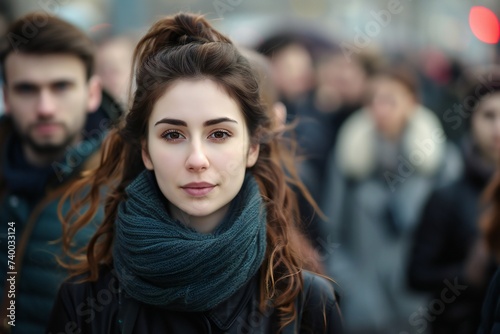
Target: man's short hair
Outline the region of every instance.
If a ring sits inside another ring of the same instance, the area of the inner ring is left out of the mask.
[[[0,47],[0,63],[3,79],[6,83],[5,70],[5,61],[8,55],[13,52],[20,52],[25,54],[34,55],[63,54],[73,55],[82,60],[86,70],[87,81],[92,76],[94,69],[94,44],[88,36],[82,31],[73,25],[61,19],[42,12],[35,12],[26,15],[14,21],[7,31]]]

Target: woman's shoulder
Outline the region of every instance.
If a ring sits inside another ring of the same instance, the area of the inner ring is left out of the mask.
[[[93,294],[95,291],[96,295],[99,291],[105,290],[109,290],[118,293],[118,278],[115,271],[114,267],[105,266],[101,266],[99,269],[98,280],[89,280],[89,273],[82,274],[68,278],[61,286],[61,290],[71,294],[75,296]]]
[[[61,307],[68,311],[68,315],[72,318],[78,319],[83,317],[93,319],[98,317],[98,313],[103,313],[114,312],[118,305],[120,296],[119,281],[113,268],[107,267],[101,267],[99,270],[99,275],[97,280],[90,281],[87,273],[72,277],[63,282],[59,290],[55,308]]]
[[[478,330],[478,334],[483,334],[494,333],[494,329],[500,327],[500,268],[499,268],[490,282],[489,288],[483,303],[482,310],[481,318],[481,322],[480,326]]]
[[[298,307],[301,317],[300,321],[302,328],[314,329],[314,333],[342,333],[343,323],[341,314],[334,289],[334,282],[320,275],[307,271],[303,271],[303,289],[298,301]]]
[[[118,279],[112,268],[106,267],[101,267],[99,273],[99,278],[94,281],[88,281],[88,274],[84,274],[72,277],[65,281],[61,286],[52,311],[47,331],[54,333],[65,332],[69,326],[76,331],[78,330],[87,333],[96,333],[107,332],[108,324],[111,319],[115,319],[117,314],[119,298],[119,288]]]
[[[326,277],[319,275],[309,271],[304,270],[302,274],[303,278],[303,295],[308,299],[320,299],[328,302],[333,304],[337,303],[336,297],[334,289],[334,282]]]

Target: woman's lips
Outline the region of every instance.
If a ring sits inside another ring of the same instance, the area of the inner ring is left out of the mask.
[[[190,183],[185,185],[181,187],[185,192],[191,196],[196,197],[201,197],[206,195],[212,191],[215,187],[215,185],[209,183],[203,182],[201,183]]]

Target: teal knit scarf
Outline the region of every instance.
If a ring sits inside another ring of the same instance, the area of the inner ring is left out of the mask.
[[[231,204],[227,214],[221,223],[212,234],[201,234],[170,217],[166,209],[165,199],[158,187],[153,173],[145,169],[126,189],[128,198],[119,205],[113,253],[115,267],[123,290],[131,297],[146,304],[158,306],[171,310],[184,311],[204,311],[209,310],[226,300],[249,281],[256,274],[264,259],[266,247],[266,213],[257,183],[251,174],[247,173],[242,188]]]

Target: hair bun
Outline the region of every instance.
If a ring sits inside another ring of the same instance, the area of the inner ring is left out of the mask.
[[[136,49],[136,53],[134,58],[141,62],[165,48],[179,46],[194,43],[201,44],[213,42],[217,42],[232,43],[229,39],[214,29],[206,19],[201,15],[181,13],[176,15],[163,18],[153,24],[147,33],[138,44]]]
[[[201,15],[197,16],[181,13],[174,17],[172,28],[173,31],[171,43],[184,45],[191,42],[204,43],[218,41],[217,36],[214,35],[214,31],[206,20]]]
[[[206,39],[195,36],[189,35],[184,35],[180,37],[178,41],[179,41],[178,44],[182,45],[192,43],[197,43],[201,44],[211,42]]]

